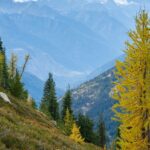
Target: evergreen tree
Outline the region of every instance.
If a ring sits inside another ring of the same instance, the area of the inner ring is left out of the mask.
[[[106,133],[105,124],[103,118],[103,116],[101,115],[99,123],[99,131],[98,129],[99,137],[99,143],[101,148],[104,149],[106,145]]]
[[[49,101],[51,101],[50,90],[52,86],[53,78],[52,80],[52,75],[53,74],[49,73],[49,77],[45,83],[44,90],[44,92],[40,107],[40,110],[44,113],[48,115],[50,115],[49,108],[49,106],[51,102]]]
[[[12,95],[18,98],[25,99],[27,99],[28,95],[28,92],[24,89],[24,85],[23,84],[20,80],[20,75],[18,71],[16,71],[16,76],[14,78],[10,80],[10,91]]]
[[[21,81],[20,74],[17,68],[17,57],[16,55],[12,53],[10,61],[8,67],[9,84],[9,89],[12,95],[18,98],[23,99],[27,99],[28,95],[28,94],[27,90],[24,89],[24,85]]]
[[[0,72],[1,78],[0,76],[1,80],[1,84],[0,82],[1,87],[4,87],[2,88],[8,89],[9,87],[8,69],[7,62],[6,58],[5,49],[3,46],[3,44],[0,38],[0,54],[2,58],[1,61],[1,71],[0,69],[1,73]]]
[[[78,143],[83,144],[84,143],[84,139],[82,137],[80,133],[80,129],[79,131],[80,127],[79,129],[78,127],[75,122],[73,125],[72,132],[72,134],[70,136],[71,139]]]
[[[4,57],[2,53],[0,53],[0,85],[2,88],[3,76],[3,63]]]
[[[126,56],[124,62],[117,61],[116,66],[116,73],[115,71],[117,81],[115,83],[115,87],[113,90],[113,98],[119,102],[113,106],[115,114],[115,118],[121,123],[119,129],[120,127],[120,139],[118,143],[123,150],[127,149],[138,150],[146,150],[150,149],[150,92],[150,20],[147,13],[143,9],[136,18],[136,29],[129,32],[130,42],[126,42],[127,49],[125,50]]]
[[[65,121],[64,127],[66,135],[68,135],[68,137],[71,133],[71,132],[73,125],[74,122],[73,117],[70,113],[68,109],[67,108],[65,118],[64,119],[64,123]]]
[[[85,116],[81,114],[79,114],[78,117],[77,123],[79,127],[80,125],[80,132],[82,136],[85,140],[86,142],[90,142],[92,143],[96,142],[92,139],[94,139],[93,124],[94,125],[92,120],[87,116]]]
[[[59,117],[58,105],[55,91],[55,84],[51,73],[49,73],[49,75],[48,79],[45,84],[44,88],[44,92],[40,107],[41,111],[50,116],[53,117],[54,120],[57,120]]]
[[[55,84],[53,80],[52,85],[50,91],[50,100],[49,107],[49,111],[54,120],[58,120],[59,118],[59,112],[58,108],[59,108],[56,96],[55,88]]]
[[[9,90],[10,91],[12,95],[16,96],[17,98],[26,99],[28,94],[26,90],[25,91],[24,86],[22,82],[21,81],[20,75],[18,69],[17,71],[16,62],[17,60],[15,55],[13,54],[10,61],[9,67],[7,66],[7,62],[6,58],[5,49],[3,46],[3,44],[0,38],[0,86],[4,88]],[[24,68],[25,70],[25,66],[24,64]]]
[[[70,114],[72,115],[73,113],[71,106],[72,104],[72,96],[70,88],[69,88],[65,94],[63,98],[62,111],[62,113],[61,114],[63,121],[66,114],[67,109],[68,109]]]
[[[121,148],[119,144],[118,144],[120,140],[120,129],[118,127],[117,132],[115,142],[115,149],[117,150],[121,150]]]

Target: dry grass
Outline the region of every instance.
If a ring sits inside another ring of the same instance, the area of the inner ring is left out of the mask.
[[[49,118],[48,118],[43,114],[27,105],[26,103],[20,100],[18,100],[10,96],[9,96],[11,100],[12,104],[11,105],[7,103],[3,102],[0,98],[0,150],[8,150],[6,149],[13,150],[98,150],[99,148],[93,145],[89,144],[85,144],[81,145],[76,143],[71,140],[66,136],[53,124]]]

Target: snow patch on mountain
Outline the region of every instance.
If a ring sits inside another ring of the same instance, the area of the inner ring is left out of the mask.
[[[14,2],[19,3],[31,2],[31,1],[35,2],[39,0],[13,0]]]
[[[118,5],[129,5],[136,4],[136,2],[132,1],[129,2],[128,0],[114,0],[114,2]]]

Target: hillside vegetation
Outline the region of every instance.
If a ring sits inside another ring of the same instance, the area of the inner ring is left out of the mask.
[[[48,118],[42,113],[37,110],[34,110],[31,106],[27,104],[27,102],[15,98],[10,95],[9,94],[10,101],[11,99],[11,104],[4,102],[1,98],[0,101],[0,150],[5,150],[9,149],[14,150],[63,150],[95,150],[99,148],[95,146],[90,144],[79,144],[75,143],[61,132],[56,126],[54,122]]]

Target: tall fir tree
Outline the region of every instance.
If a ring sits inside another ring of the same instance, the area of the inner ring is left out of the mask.
[[[55,89],[55,85],[52,74],[50,73],[49,72],[49,76],[45,84],[44,88],[44,92],[40,107],[40,110],[46,114],[50,116],[55,120],[57,120],[59,117],[58,103],[57,101]]]
[[[3,76],[3,63],[4,57],[2,53],[0,53],[0,85],[2,88]]]
[[[59,106],[57,100],[55,89],[55,84],[53,80],[52,85],[50,91],[50,99],[49,108],[49,112],[50,112],[52,117],[53,117],[54,120],[58,120],[59,118],[59,109],[58,111]]]
[[[0,76],[1,80],[1,84],[0,82],[1,87],[6,88],[4,89],[9,89],[9,85],[8,70],[7,61],[5,52],[5,48],[3,47],[3,43],[1,39],[0,40],[0,54],[2,58],[1,61],[1,71],[0,69],[1,73],[0,72],[1,78]]]
[[[82,136],[85,140],[87,142],[89,142],[94,143],[93,138],[94,140],[94,135],[93,128],[94,124],[92,120],[87,116],[83,115],[80,113],[79,112],[77,123],[78,126],[80,126],[80,132]]]
[[[70,88],[71,87],[69,87],[65,94],[63,98],[62,110],[61,115],[63,121],[66,114],[67,109],[68,109],[70,114],[72,115],[73,113],[71,106],[72,108],[72,94]]]
[[[103,117],[103,115],[101,114],[99,122],[98,132],[99,134],[98,133],[99,140],[99,144],[102,149],[105,149],[106,143],[106,132],[105,123]]]
[[[50,115],[49,108],[50,103],[51,99],[50,97],[51,97],[50,93],[50,89],[51,89],[53,83],[51,82],[53,82],[52,75],[53,74],[49,73],[49,76],[46,82],[45,83],[43,96],[40,107],[40,110],[44,113],[48,115]]]
[[[66,113],[64,120],[64,128],[65,134],[69,136],[71,133],[71,131],[73,127],[74,120],[72,114],[71,115],[69,111],[67,108]]]
[[[119,129],[120,127],[120,138],[119,143],[120,147],[124,150],[128,149],[137,150],[146,150],[150,149],[150,92],[150,20],[148,14],[145,10],[142,10],[136,18],[136,29],[129,32],[130,42],[126,42],[127,47],[125,52],[126,56],[124,62],[117,61],[116,64],[116,73],[115,71],[117,81],[115,82],[115,86],[113,90],[113,98],[119,102],[113,106],[115,114],[115,118],[121,123]]]

